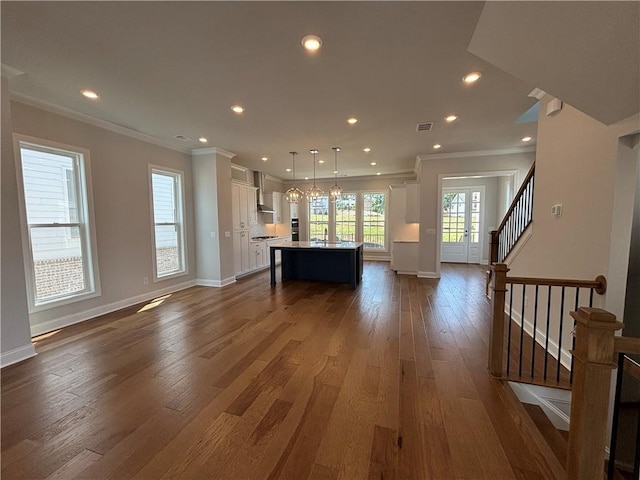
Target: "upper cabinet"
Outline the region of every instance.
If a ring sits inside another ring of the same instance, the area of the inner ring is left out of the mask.
[[[406,186],[406,196],[405,219],[406,223],[420,223],[420,207],[419,182],[405,182]]]
[[[232,183],[231,189],[232,191],[232,218],[234,230],[248,230],[251,225],[257,224],[257,209],[256,192],[255,187],[248,186],[236,183]]]
[[[265,219],[265,223],[280,224],[284,222],[283,207],[283,203],[284,195],[279,192],[272,192],[264,195],[265,206],[273,209],[274,213],[267,213],[263,214],[268,218]]]

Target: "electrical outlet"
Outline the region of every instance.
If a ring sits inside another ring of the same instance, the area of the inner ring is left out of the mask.
[[[143,280],[143,284],[146,285],[148,284],[148,277],[144,277]]]

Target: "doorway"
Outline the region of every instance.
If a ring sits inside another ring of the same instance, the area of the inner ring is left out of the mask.
[[[441,261],[456,263],[480,263],[482,258],[482,250],[481,233],[484,228],[484,199],[485,195],[484,186],[456,188],[442,188],[441,234]]]

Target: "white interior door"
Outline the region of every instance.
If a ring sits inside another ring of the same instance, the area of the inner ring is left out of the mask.
[[[441,261],[459,263],[480,263],[482,256],[481,232],[483,227],[484,186],[464,188],[443,189],[442,194],[441,231]]]

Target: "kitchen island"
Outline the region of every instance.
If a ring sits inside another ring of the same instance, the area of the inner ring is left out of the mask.
[[[294,279],[323,281],[343,283],[349,283],[354,290],[360,282],[362,276],[363,262],[363,244],[359,242],[332,242],[316,241],[312,242],[292,241],[276,243],[270,246],[270,262],[271,284],[276,284],[276,266],[275,257],[276,251],[281,250],[281,276],[283,280]]]

